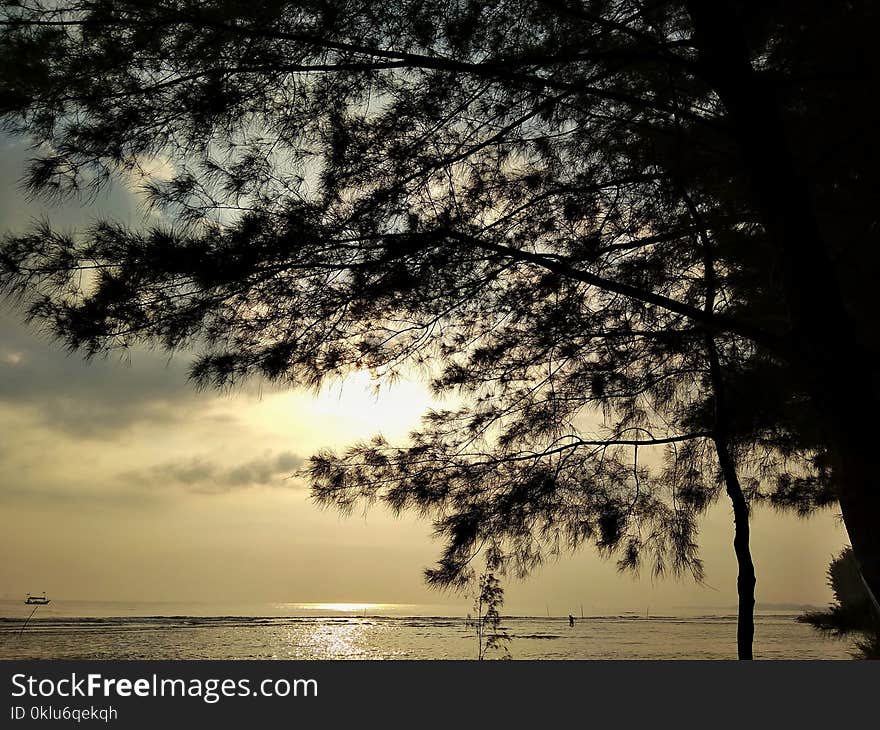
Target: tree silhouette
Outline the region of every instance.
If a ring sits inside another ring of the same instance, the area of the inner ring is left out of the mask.
[[[462,392],[466,406],[429,414],[408,447],[377,440],[313,458],[310,473],[317,500],[346,508],[364,498],[430,516],[446,547],[429,582],[463,585],[475,552],[489,549],[502,568],[524,574],[549,554],[590,541],[625,567],[702,573],[696,546],[697,519],[725,487],[734,505],[740,600],[739,655],[750,657],[754,575],[748,550],[748,502],[762,499],[803,512],[839,502],[865,581],[880,593],[879,507],[870,437],[859,417],[878,403],[871,275],[862,262],[877,232],[871,197],[878,176],[868,153],[876,111],[864,102],[877,62],[868,30],[877,10],[869,3],[688,1],[396,2],[81,2],[6,2],[0,53],[0,112],[8,129],[31,137],[38,149],[27,180],[31,191],[58,194],[95,190],[116,174],[145,175],[147,162],[159,156],[173,175],[144,177],[145,193],[174,224],[136,232],[106,221],[74,237],[45,227],[5,239],[0,252],[0,283],[69,346],[89,355],[141,341],[203,350],[191,373],[198,385],[227,387],[252,374],[309,387],[357,368],[391,379],[407,369],[425,369],[437,390]]]
[[[869,593],[866,588],[851,548],[847,546],[830,564],[827,572],[828,584],[833,591],[835,602],[827,611],[814,611],[805,613],[798,617],[799,621],[809,624],[823,633],[840,638],[856,635],[857,658],[874,659],[880,658],[880,624]]]
[[[498,652],[503,659],[509,659],[510,655],[508,647],[509,637],[502,627],[500,609],[503,604],[504,591],[498,578],[491,572],[483,572],[476,579],[476,593],[473,603],[474,616],[467,621],[473,629],[477,640],[478,651],[477,660],[484,660],[491,652]]]

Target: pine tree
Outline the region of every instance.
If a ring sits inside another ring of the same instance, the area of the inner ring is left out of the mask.
[[[806,513],[839,501],[865,580],[880,593],[880,497],[874,484],[871,437],[858,423],[862,411],[878,405],[871,270],[863,264],[878,232],[871,201],[878,174],[868,153],[877,112],[864,101],[878,62],[869,38],[871,3],[689,1],[395,2],[82,1],[5,3],[0,50],[0,113],[8,130],[30,136],[38,151],[27,180],[31,191],[60,195],[97,189],[113,176],[146,174],[147,163],[159,157],[174,174],[143,179],[147,197],[174,223],[138,231],[104,221],[74,237],[45,227],[5,239],[0,250],[0,284],[70,347],[89,355],[141,341],[202,351],[191,372],[197,385],[227,387],[250,375],[315,388],[328,377],[366,368],[381,380],[422,368],[438,391],[462,393],[464,407],[429,414],[409,446],[375,441],[313,458],[309,473],[317,499],[347,509],[363,498],[429,516],[446,544],[429,582],[462,586],[475,552],[491,549],[502,569],[523,575],[549,555],[590,541],[624,567],[701,574],[696,538],[698,518],[725,487],[735,505],[742,613],[751,612],[747,522],[749,503],[765,500]],[[750,656],[749,625],[744,623],[739,652]]]

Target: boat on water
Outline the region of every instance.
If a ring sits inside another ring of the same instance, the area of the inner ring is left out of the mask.
[[[50,598],[49,600],[46,596],[44,592],[41,596],[35,596],[28,594],[25,601],[25,604],[30,605],[46,605],[50,603]]]

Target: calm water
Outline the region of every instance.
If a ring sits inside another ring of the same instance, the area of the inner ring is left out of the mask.
[[[0,659],[474,659],[476,639],[462,617],[430,614],[433,607],[392,605],[284,604],[256,607],[227,607],[226,612],[194,605],[56,602],[40,608],[22,633],[22,626],[31,608],[14,601],[0,601]],[[571,628],[566,618],[509,617],[502,622],[510,638],[509,649],[513,659],[735,659],[735,617],[731,615],[644,616],[618,615],[578,618]],[[757,615],[755,656],[764,659],[850,659],[851,644],[821,637],[810,628],[795,621],[795,614],[766,613]],[[435,612],[449,612],[448,606]]]

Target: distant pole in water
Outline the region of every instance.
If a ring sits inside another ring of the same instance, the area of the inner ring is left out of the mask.
[[[549,618],[550,616],[549,607],[550,606],[545,604],[546,611],[547,613],[547,617]]]
[[[22,626],[18,636],[21,637],[25,628],[26,628],[30,620],[41,604],[36,604],[32,610],[30,614]]]
[[[581,618],[583,619],[584,617],[583,604],[580,605]]]

